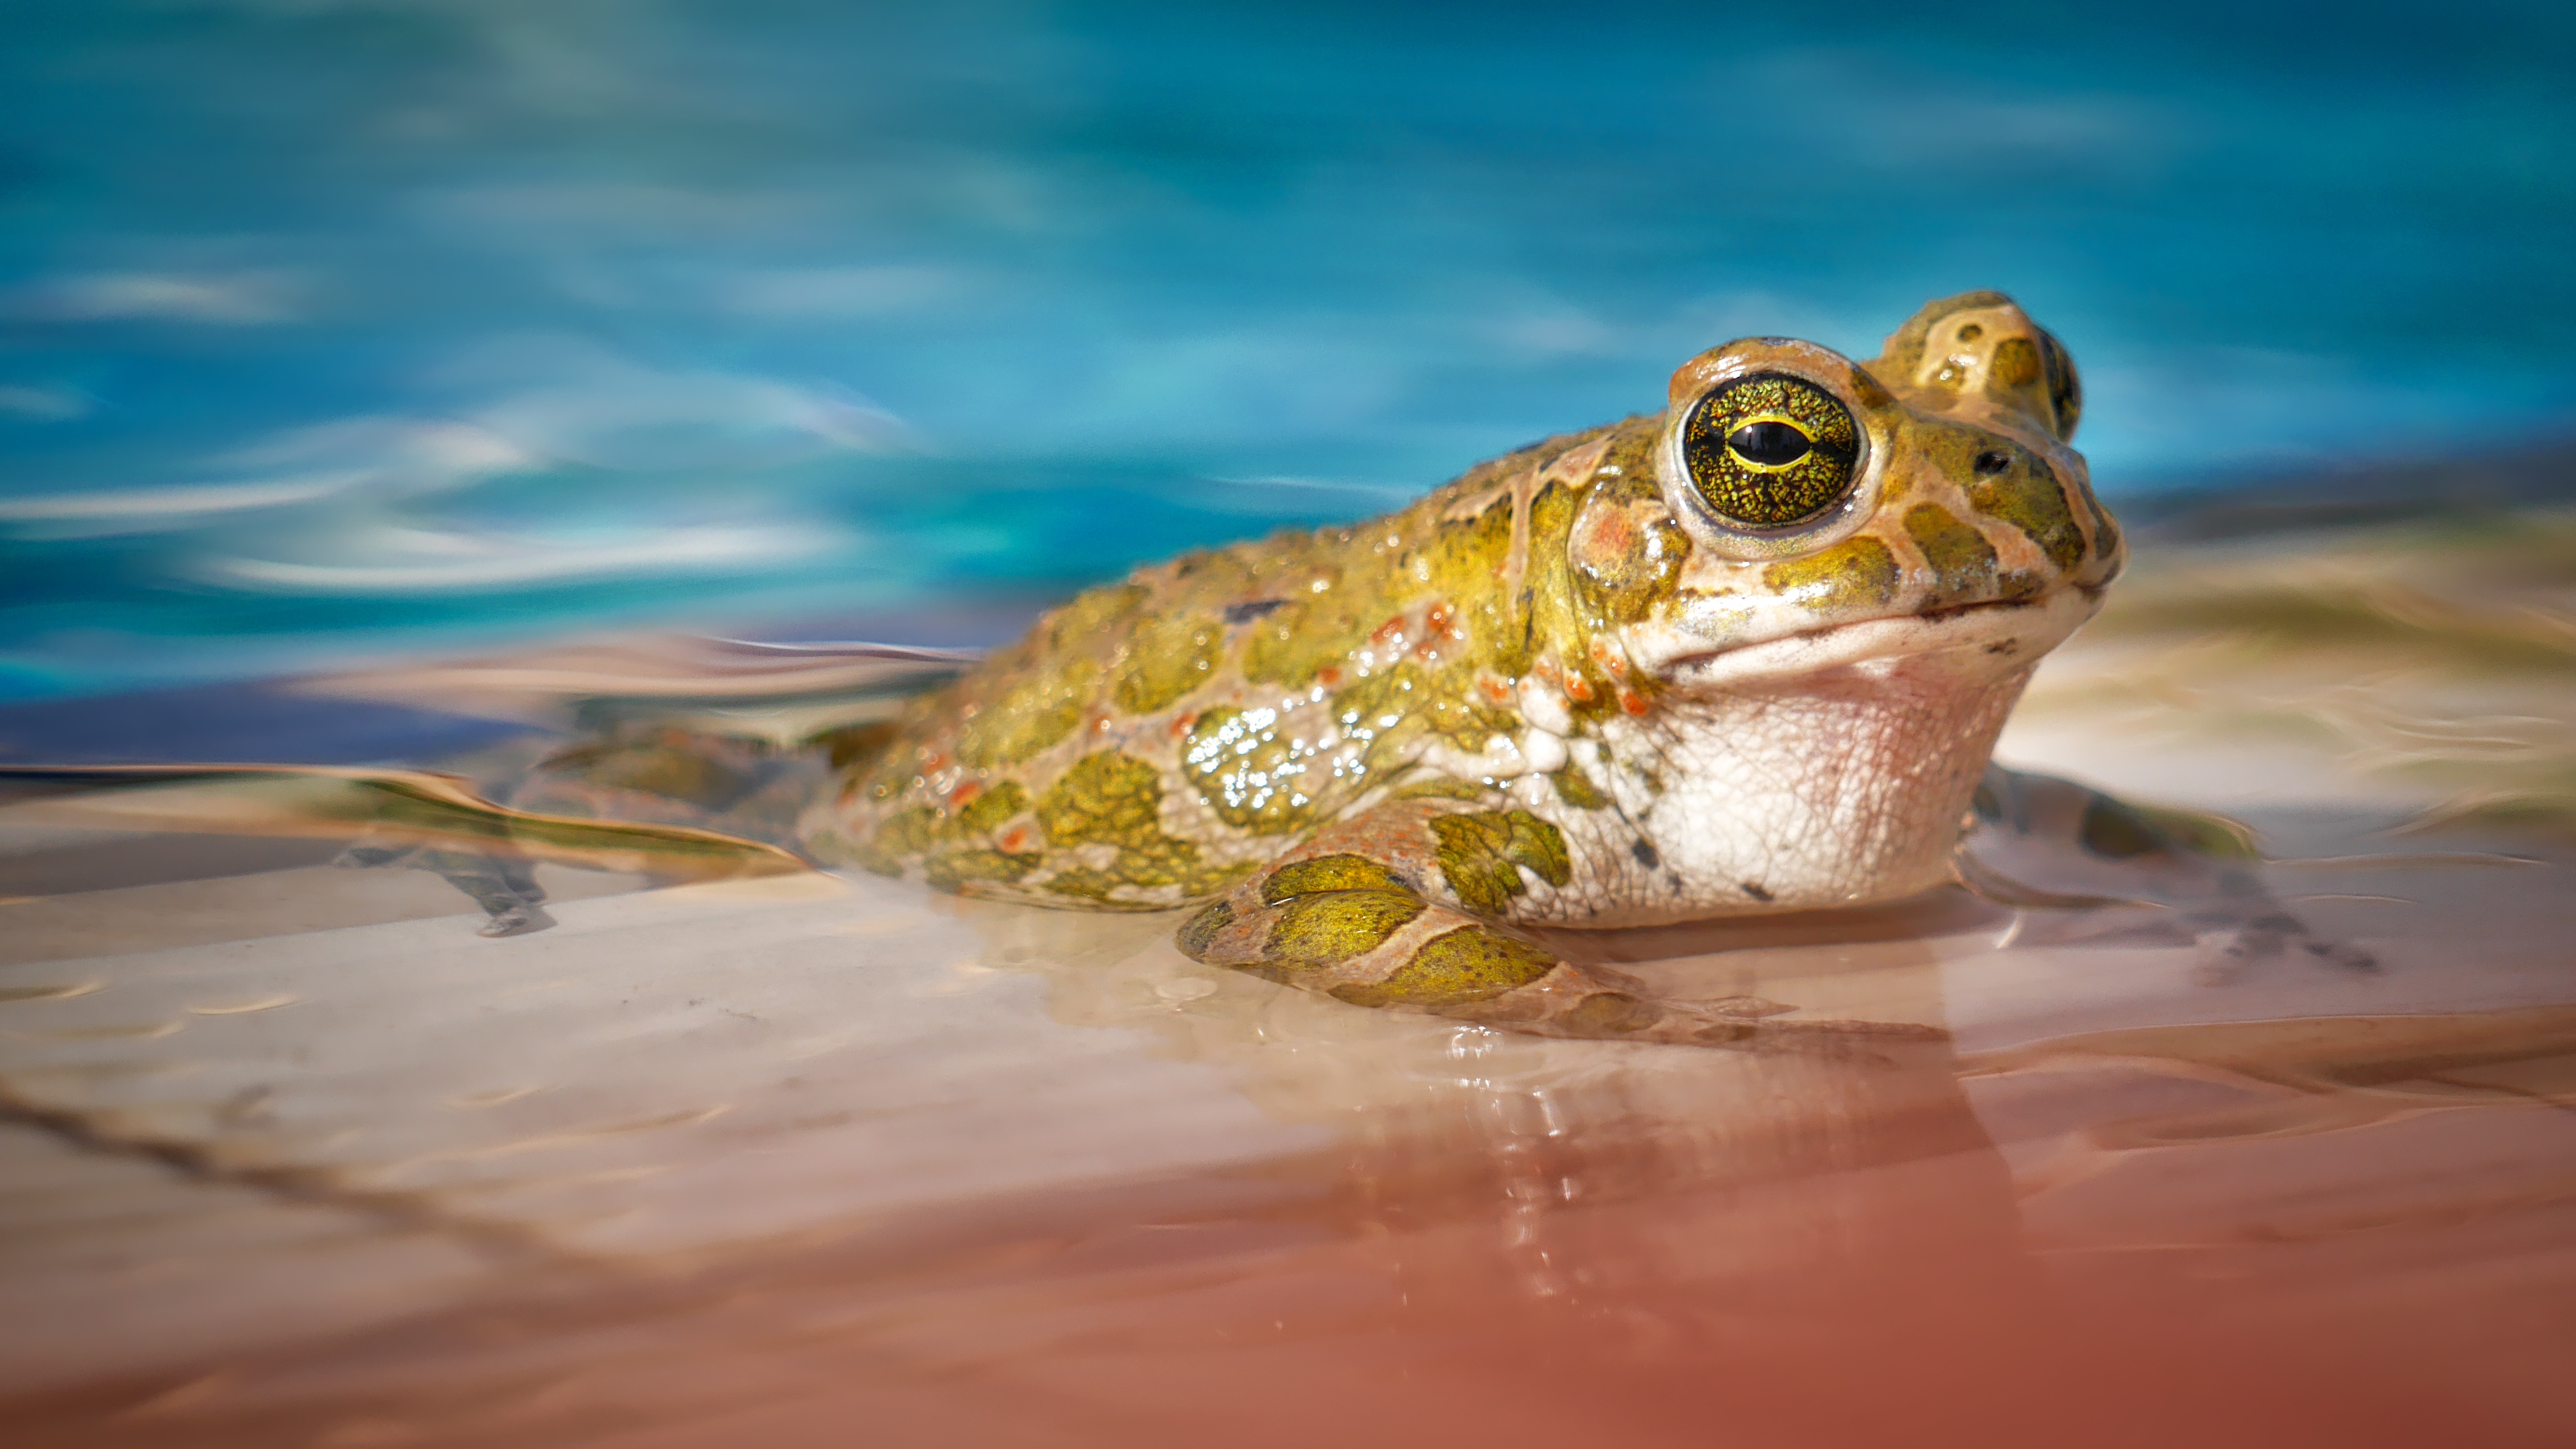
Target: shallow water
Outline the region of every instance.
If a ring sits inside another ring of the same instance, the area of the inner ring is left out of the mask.
[[[1812,1015],[1932,1023],[1952,1040],[1854,1060],[1524,1038],[1347,1007],[1190,964],[1167,941],[1172,921],[963,904],[883,881],[775,873],[682,884],[649,853],[544,865],[553,929],[487,941],[463,898],[425,871],[331,869],[346,778],[216,777],[28,796],[0,809],[0,1093],[0,1395],[15,1442],[101,1444],[1306,1443],[1320,1436],[1535,1442],[2559,1444],[2576,1423],[2565,1367],[2576,1326],[2576,990],[2568,751],[2576,735],[2560,514],[2275,534],[2257,546],[2148,541],[2106,615],[2044,669],[2001,754],[2150,800],[2232,812],[2262,836],[2270,886],[2320,932],[2377,956],[2368,974],[2292,954],[2212,985],[2148,910],[2008,910],[1953,891],[1874,911],[1566,938],[1677,993],[1764,996]],[[585,690],[731,709],[704,645],[642,642],[324,681],[333,699],[437,697],[488,720],[571,720]],[[450,762],[470,772],[544,737],[523,735]]]
[[[609,625],[869,614],[882,627],[939,606],[1053,592],[1189,546],[1374,513],[1511,446],[1655,406],[1681,360],[1738,335],[1788,333],[1863,355],[1927,297],[2006,289],[2067,340],[2088,381],[2083,443],[2112,504],[2265,470],[2402,455],[2434,462],[2575,430],[2576,37],[2565,5],[2463,0],[2436,26],[2413,4],[1925,7],[1872,0],[1808,14],[1730,6],[1345,6],[721,3],[93,0],[0,10],[0,699],[56,697],[297,673]]]

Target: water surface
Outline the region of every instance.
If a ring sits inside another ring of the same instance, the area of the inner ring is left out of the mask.
[[[458,3],[108,2],[0,8],[0,692],[33,697],[298,672],[355,658],[643,620],[781,621],[1067,589],[1186,545],[1373,513],[1505,447],[1654,406],[1681,359],[1739,334],[1793,333],[1861,354],[1927,297],[2001,286],[2070,341],[2093,397],[2083,438],[2109,497],[2320,461],[2454,455],[2567,432],[2576,391],[2576,105],[2565,7],[2475,2],[2430,25],[2408,5],[2076,7],[1847,5],[1813,17],[1729,7],[1300,6],[1264,14],[1177,4]]]

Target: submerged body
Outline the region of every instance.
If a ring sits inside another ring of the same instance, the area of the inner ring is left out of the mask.
[[[1190,955],[1348,999],[1570,1034],[1723,1042],[1780,1029],[1747,1012],[1644,1002],[1613,976],[1568,962],[1518,926],[1611,927],[1893,900],[1943,882],[1995,737],[2037,660],[2093,613],[2122,561],[2120,538],[2069,444],[2080,407],[2074,372],[2058,343],[2001,295],[1980,292],[1931,304],[1864,365],[1806,343],[1750,338],[1693,358],[1673,376],[1666,410],[1540,443],[1483,465],[1388,518],[1190,555],[1077,597],[1010,648],[911,708],[887,743],[806,816],[801,835],[815,856],[982,897],[1058,906],[1159,910],[1206,900],[1179,938]]]

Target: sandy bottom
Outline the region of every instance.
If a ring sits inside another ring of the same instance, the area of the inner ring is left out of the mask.
[[[2507,610],[2478,671],[2409,593],[2385,630],[2307,649],[2209,632],[2207,580],[2145,577],[2138,609],[2047,667],[2003,753],[2154,799],[2232,810],[2265,834],[2271,888],[2322,932],[2375,953],[2375,973],[2276,958],[2221,986],[2196,980],[2192,950],[2133,914],[2008,910],[1946,891],[1888,910],[1588,938],[1668,991],[1785,1001],[1806,1014],[1944,1025],[1950,1046],[1853,1060],[1531,1040],[1348,1007],[1195,966],[1170,947],[1171,921],[969,906],[883,882],[804,875],[686,885],[550,867],[556,928],[498,941],[433,877],[325,868],[323,845],[244,834],[224,786],[51,798],[1,808],[0,1127],[0,1422],[11,1445],[1889,1444],[2560,1445],[2576,1439],[2576,848],[2564,825],[2572,675],[2556,635]]]

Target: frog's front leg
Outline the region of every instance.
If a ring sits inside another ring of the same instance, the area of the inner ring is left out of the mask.
[[[372,835],[350,845],[333,863],[362,869],[402,865],[435,873],[482,906],[489,918],[480,929],[481,935],[496,937],[525,934],[549,928],[556,923],[542,907],[547,894],[533,875],[533,863],[507,846],[481,850],[461,850],[390,842]]]
[[[2224,983],[2265,958],[2292,954],[2350,970],[2371,970],[2376,959],[2356,946],[2318,936],[2267,889],[2257,871],[2261,858],[2242,828],[2214,817],[2133,805],[2075,782],[1991,765],[1979,789],[1957,856],[1959,880],[1973,891],[2004,905],[2044,908],[2135,905],[2164,908],[2166,928],[2191,939],[2198,953],[2197,973],[2205,983]]]
[[[1544,1035],[1684,1043],[1754,1050],[1862,1052],[1871,1041],[1943,1039],[1938,1029],[1904,1024],[1772,1019],[1781,1006],[1747,1000],[1738,1008],[1655,1000],[1635,981],[1615,972],[1571,962],[1534,936],[1507,923],[1510,906],[1530,888],[1522,873],[1560,888],[1572,877],[1563,839],[1553,826],[1526,811],[1486,809],[1428,800],[1391,803],[1328,827],[1200,911],[1178,932],[1178,945],[1190,957],[1366,1006],[1416,1011]]]

